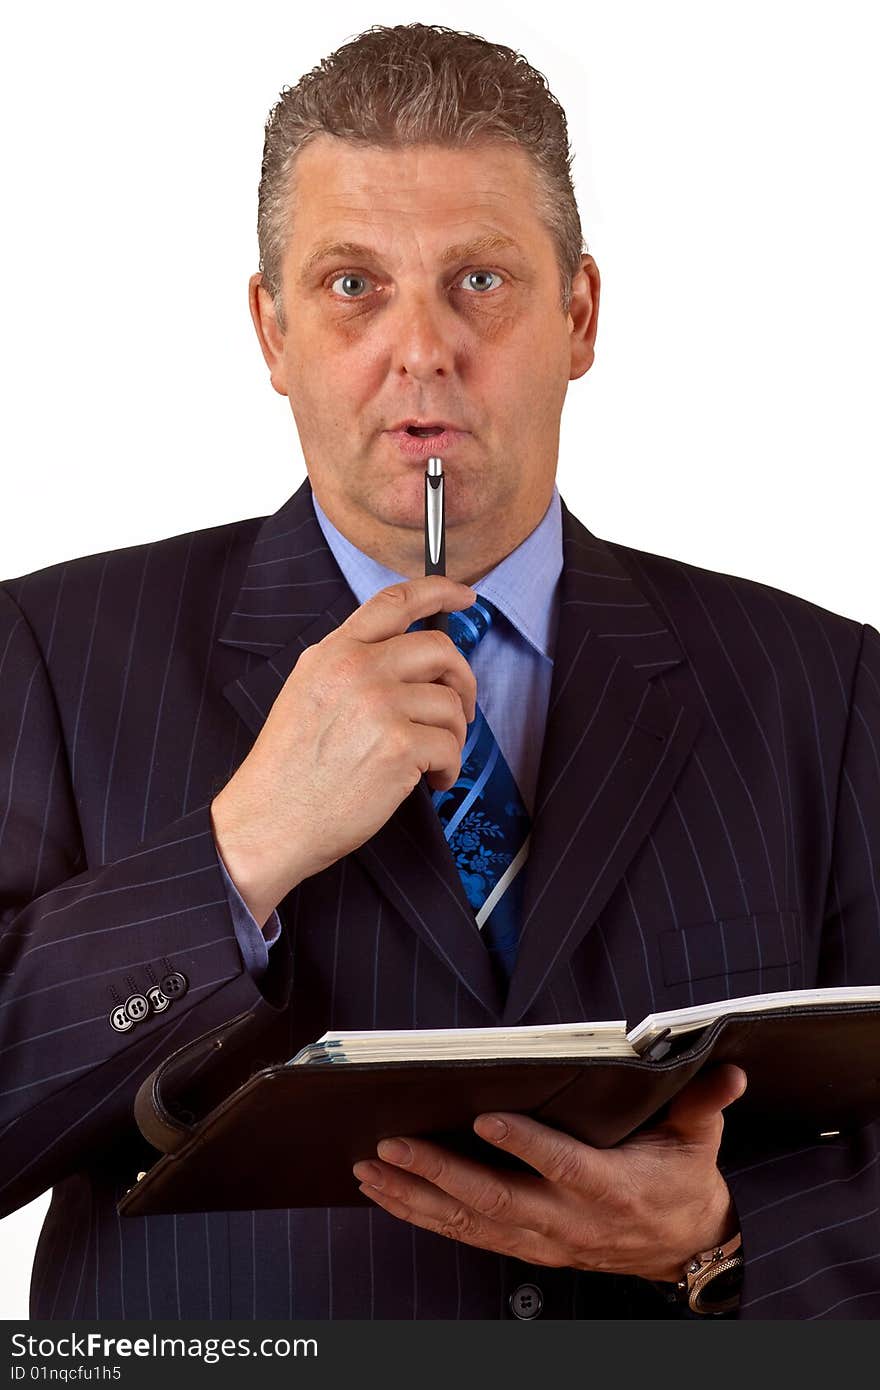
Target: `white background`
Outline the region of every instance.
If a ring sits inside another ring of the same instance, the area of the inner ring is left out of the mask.
[[[872,3],[769,0],[605,0],[448,3],[438,7],[336,3],[317,21],[287,0],[155,1],[147,8],[82,0],[20,7],[5,19],[0,75],[4,216],[0,223],[3,489],[0,516],[0,578],[11,578],[60,560],[275,511],[306,476],[289,405],[271,389],[247,309],[247,276],[257,268],[256,201],[265,119],[280,90],[370,24],[419,21],[464,29],[518,49],[543,73],[568,114],[576,189],[586,240],[603,276],[596,364],[568,389],[557,478],[565,502],[597,535],[773,585],[861,621],[880,624],[876,497],[880,218],[877,205],[878,91]],[[49,1194],[0,1222],[0,1317],[24,1317],[33,1252]]]

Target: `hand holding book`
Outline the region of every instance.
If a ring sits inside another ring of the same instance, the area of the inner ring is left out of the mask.
[[[824,1134],[856,1129],[880,1116],[880,986],[746,997],[650,1016],[628,1032],[623,1022],[579,1022],[541,1027],[327,1034],[288,1059],[257,1061],[249,1035],[250,1013],[211,1030],[166,1058],[139,1089],[134,1113],[145,1139],[164,1154],[119,1203],[120,1214],[240,1209],[263,1207],[367,1205],[368,1199],[352,1178],[352,1164],[373,1159],[380,1140],[407,1135],[484,1166],[488,1150],[473,1129],[477,1115],[511,1111],[593,1150],[649,1156],[681,1097],[703,1094],[688,1087],[719,1064],[732,1064],[746,1073],[749,1088],[726,1115],[724,1149],[814,1141]],[[532,1177],[514,1149],[498,1145],[498,1164]]]
[[[674,1099],[663,1122],[608,1150],[595,1149],[520,1113],[477,1116],[473,1129],[482,1139],[523,1160],[539,1176],[511,1171],[470,1160],[422,1138],[396,1138],[379,1143],[377,1160],[358,1162],[352,1169],[363,1193],[391,1214],[421,1228],[531,1263],[634,1275],[657,1281],[675,1281],[693,1252],[726,1242],[737,1230],[736,1212],[716,1161],[723,1128],[723,1109],[742,1093],[747,1079],[739,1067],[722,1065],[698,1074]]]

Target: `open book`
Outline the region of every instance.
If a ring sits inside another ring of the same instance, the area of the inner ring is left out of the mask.
[[[389,1061],[522,1058],[645,1057],[656,1059],[671,1051],[675,1040],[728,1016],[778,1009],[794,1010],[815,1008],[818,1004],[880,1003],[880,985],[767,993],[730,999],[648,1015],[628,1033],[623,1020],[499,1028],[329,1032],[300,1050],[286,1065],[325,1063],[371,1063]]]
[[[705,1066],[731,1061],[745,1069],[747,1091],[725,1110],[724,1142],[764,1152],[778,1144],[814,1143],[880,1119],[880,985],[749,996],[650,1015],[628,1032],[623,1021],[581,1022],[532,1027],[331,1033],[270,1065],[256,1059],[261,1043],[249,1011],[177,1049],[140,1085],[134,1115],[145,1139],[162,1155],[138,1179],[118,1204],[120,1214],[367,1204],[350,1170],[357,1160],[373,1157],[381,1137],[422,1135],[484,1163],[523,1168],[522,1162],[484,1143],[473,1132],[473,1119],[486,1110],[520,1111],[587,1144],[607,1148],[660,1121],[668,1102]]]

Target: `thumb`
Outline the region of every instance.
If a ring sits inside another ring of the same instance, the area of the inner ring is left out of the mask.
[[[732,1064],[720,1064],[702,1071],[688,1083],[669,1105],[664,1127],[673,1129],[681,1141],[692,1144],[709,1143],[719,1144],[723,1127],[722,1110],[744,1093],[747,1081],[745,1071]]]

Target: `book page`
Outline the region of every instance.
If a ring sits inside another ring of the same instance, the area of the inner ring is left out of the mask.
[[[527,1025],[510,1028],[498,1027],[455,1029],[328,1032],[315,1042],[302,1049],[286,1065],[297,1065],[316,1062],[347,1063],[393,1061],[583,1057],[596,1055],[633,1056],[633,1050],[626,1037],[626,1023],[623,1019],[548,1025]]]
[[[820,1005],[841,1005],[849,1003],[880,1003],[880,985],[824,988],[800,991],[783,991],[733,998],[649,1015],[626,1035],[636,1051],[644,1050],[663,1033],[673,1036],[707,1026],[719,1018],[734,1014],[781,1008],[795,1009]]]

